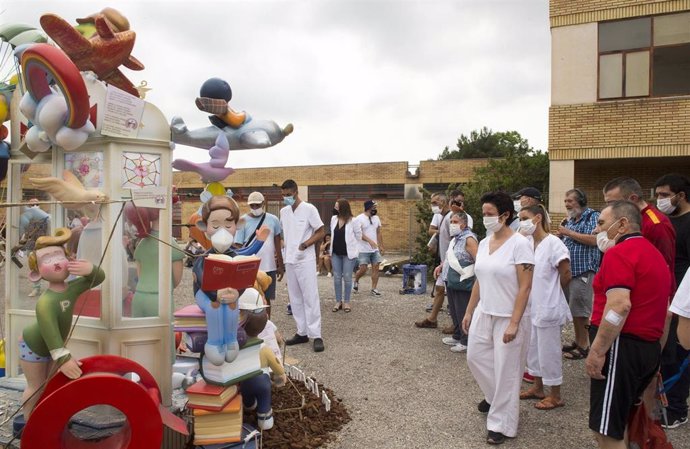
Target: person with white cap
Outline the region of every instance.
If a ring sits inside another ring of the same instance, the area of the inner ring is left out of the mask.
[[[260,270],[266,272],[271,278],[271,284],[265,293],[266,299],[270,303],[275,300],[276,280],[282,279],[284,272],[284,267],[280,243],[281,235],[281,226],[278,217],[267,212],[265,199],[261,192],[256,191],[249,194],[247,201],[250,211],[241,217],[242,226],[238,228],[234,241],[242,247],[250,246],[256,237],[256,232],[263,224],[269,228],[270,233],[263,246],[257,255],[261,259]]]
[[[355,281],[353,285],[353,290],[358,293],[359,282],[360,278],[366,274],[367,267],[370,263],[372,270],[371,279],[371,296],[381,296],[381,293],[377,290],[377,286],[379,274],[379,265],[382,260],[381,254],[383,254],[382,224],[377,214],[377,203],[372,200],[368,200],[364,202],[364,212],[360,214],[355,218],[356,226],[361,228],[362,232],[362,236],[359,242],[359,268],[355,276]]]

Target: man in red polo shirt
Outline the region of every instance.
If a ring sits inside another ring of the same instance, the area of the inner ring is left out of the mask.
[[[657,372],[659,367],[661,349],[659,341],[663,334],[671,288],[671,274],[663,256],[641,233],[642,219],[637,205],[628,201],[617,201],[608,206],[601,212],[596,230],[598,247],[605,253],[599,271],[593,281],[594,298],[590,332],[591,344],[586,363],[587,374],[591,376],[589,426],[596,434],[600,448],[626,448],[624,436],[629,415],[633,406]]]
[[[676,254],[676,232],[669,218],[655,207],[645,201],[641,186],[635,179],[628,177],[619,177],[608,182],[603,188],[604,200],[608,206],[615,201],[626,200],[636,204],[642,216],[641,234],[648,240],[660,251],[670,270],[672,294],[676,287],[674,270]]]

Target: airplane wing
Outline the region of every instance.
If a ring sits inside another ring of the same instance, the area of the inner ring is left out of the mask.
[[[131,70],[142,70],[144,69],[144,65],[135,57],[131,55],[130,55],[128,59],[123,62],[124,66]]]
[[[271,146],[271,141],[269,136],[267,132],[263,130],[254,130],[250,131],[246,131],[240,136],[240,140],[244,147],[249,148],[266,148]]]
[[[101,80],[131,94],[138,98],[139,97],[139,93],[136,89],[131,81],[127,78],[124,75],[119,69],[115,69],[106,76]]]
[[[71,50],[69,55],[72,60],[72,54],[76,55],[86,53],[92,50],[92,46],[90,42],[70,24],[60,17],[53,14],[44,14],[40,19],[40,23],[47,35],[57,43],[60,48],[67,52],[66,48]]]

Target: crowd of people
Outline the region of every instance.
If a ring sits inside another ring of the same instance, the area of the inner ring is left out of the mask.
[[[487,444],[499,444],[518,435],[519,400],[535,400],[535,408],[549,411],[567,404],[561,395],[562,359],[584,360],[583,370],[591,377],[589,424],[601,448],[627,448],[627,428],[631,414],[641,411],[649,418],[645,425],[656,426],[658,377],[678,379],[663,392],[669,400],[659,424],[669,430],[687,423],[690,376],[684,364],[690,345],[690,248],[690,179],[680,174],[667,174],[655,182],[656,207],[647,201],[638,181],[625,176],[611,180],[601,189],[605,206],[600,212],[588,207],[588,196],[578,188],[565,191],[564,204],[567,215],[558,226],[552,224],[538,189],[529,186],[512,195],[500,191],[487,193],[480,198],[486,237],[479,241],[464,207],[463,192],[437,193],[430,198],[433,217],[429,230],[438,255],[434,301],[427,317],[414,323],[419,328],[437,328],[437,317],[446,296],[452,321],[441,342],[457,353],[467,352],[467,364],[483,394],[477,410],[487,414]],[[564,326],[573,321],[574,340],[562,343]],[[522,380],[532,385],[522,389]]]
[[[658,377],[679,379],[664,392],[669,401],[660,425],[669,430],[687,423],[690,373],[680,370],[690,347],[690,257],[690,178],[668,173],[655,182],[656,207],[648,202],[638,181],[624,176],[607,182],[602,191],[605,206],[600,212],[588,206],[587,194],[577,188],[566,191],[563,199],[567,216],[558,224],[552,223],[538,188],[527,187],[512,195],[501,191],[485,193],[480,199],[485,238],[479,239],[471,216],[465,212],[465,199],[462,191],[440,192],[431,195],[430,247],[437,253],[433,299],[428,316],[414,324],[419,328],[435,328],[446,297],[452,321],[440,342],[456,353],[466,353],[469,368],[483,395],[476,408],[486,415],[487,443],[499,444],[518,435],[519,400],[534,400],[535,409],[550,410],[565,406],[568,398],[562,398],[563,358],[584,361],[583,371],[591,378],[589,424],[601,448],[624,448],[629,416],[640,409],[651,416],[655,412]],[[380,297],[377,283],[383,245],[376,201],[367,200],[356,217],[347,199],[336,200],[328,229],[313,205],[300,199],[298,185],[291,179],[280,185],[284,204],[278,217],[267,212],[265,197],[258,191],[248,196],[249,213],[243,215],[233,243],[237,247],[249,247],[262,225],[271,230],[259,254],[262,269],[274,280],[265,297],[269,302],[275,300],[275,282],[286,276],[289,301],[297,332],[285,342],[287,346],[312,342],[315,353],[324,350],[317,276],[325,271],[333,277],[334,299],[333,312],[352,311],[351,294],[359,292],[361,279],[371,266],[371,296]],[[569,322],[573,322],[574,339],[563,342],[563,329]]]

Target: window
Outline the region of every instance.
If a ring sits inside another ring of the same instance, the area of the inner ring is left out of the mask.
[[[600,100],[657,96],[690,95],[690,12],[684,13],[599,23],[598,49],[599,55],[599,89],[598,96]]]

